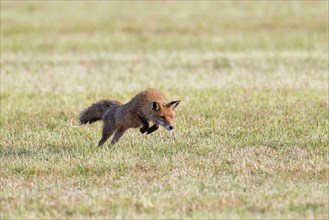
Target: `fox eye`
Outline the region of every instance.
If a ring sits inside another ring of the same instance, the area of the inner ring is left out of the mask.
[[[165,120],[165,116],[160,116],[161,119]]]

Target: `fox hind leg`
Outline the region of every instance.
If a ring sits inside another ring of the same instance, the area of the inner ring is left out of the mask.
[[[120,127],[115,133],[113,139],[111,140],[111,144],[114,145],[115,143],[119,141],[119,140],[125,132],[127,129],[128,128],[124,128]]]
[[[113,126],[111,126],[104,124],[102,133],[102,137],[100,141],[99,142],[98,146],[102,146],[114,132],[115,131],[115,127]]]

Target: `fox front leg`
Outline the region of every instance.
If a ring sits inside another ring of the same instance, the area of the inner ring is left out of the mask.
[[[148,132],[149,126],[150,125],[145,126],[144,124],[144,126],[140,128],[140,131],[143,135],[147,130]]]
[[[140,128],[140,131],[143,135],[149,128],[149,123],[145,120],[139,115],[138,115],[140,119],[143,124],[143,127]]]
[[[157,124],[154,125],[151,127],[147,129],[147,134],[150,134],[155,131],[159,128],[159,125],[155,125]]]

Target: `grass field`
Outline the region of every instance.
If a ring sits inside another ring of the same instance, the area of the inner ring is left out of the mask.
[[[230,2],[127,2],[1,1],[1,118],[0,151],[1,219],[70,218],[92,219],[107,218],[183,218],[204,219],[215,218],[326,219],[329,213],[328,132],[328,1]],[[159,88],[170,100],[182,99],[177,111],[176,129],[172,134],[163,128],[149,136],[141,135],[138,130],[129,130],[115,147],[107,146],[101,149],[96,147],[101,135],[101,123],[85,126],[78,126],[78,116],[81,110],[99,99],[110,98],[126,102],[138,92],[149,87]]]

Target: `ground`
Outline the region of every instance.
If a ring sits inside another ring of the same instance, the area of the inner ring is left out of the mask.
[[[322,219],[328,217],[328,145],[328,64],[328,1],[228,2],[125,2],[1,1],[1,144],[0,151],[1,219],[34,218],[232,218],[313,218]],[[182,100],[176,111],[177,119],[175,129],[172,133],[162,128],[148,136],[140,134],[138,129],[128,131],[115,147],[108,145],[98,149],[97,144],[101,136],[101,123],[79,127],[78,116],[82,110],[99,99],[108,98],[126,102],[138,92],[148,87],[159,88],[169,100]]]

